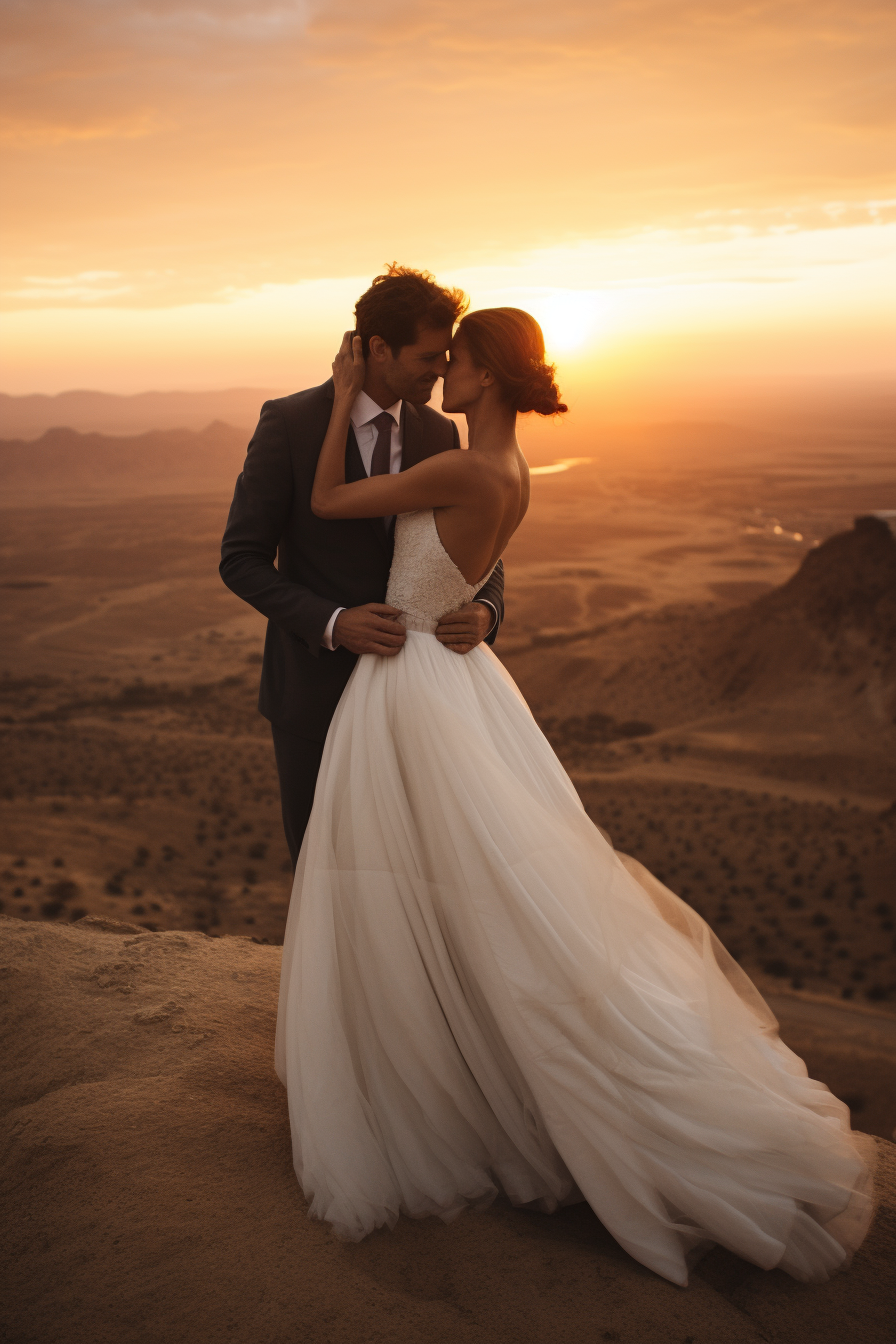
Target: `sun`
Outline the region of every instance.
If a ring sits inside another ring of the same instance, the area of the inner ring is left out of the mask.
[[[546,349],[550,352],[563,352],[573,350],[586,343],[601,330],[603,317],[601,295],[593,291],[582,291],[567,289],[556,289],[545,292],[533,306],[533,314],[539,322],[544,334]]]

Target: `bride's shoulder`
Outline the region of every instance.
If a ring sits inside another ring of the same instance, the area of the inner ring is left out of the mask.
[[[469,470],[470,459],[474,456],[467,451],[456,446],[426,457],[418,466],[426,468],[428,472],[437,473],[442,475],[463,473]]]
[[[412,469],[416,473],[421,473],[433,481],[457,483],[480,492],[490,486],[499,484],[497,475],[493,466],[481,455],[458,447],[434,454]]]
[[[451,479],[462,491],[464,495],[483,503],[502,500],[515,483],[505,464],[494,461],[486,454],[460,449],[439,454],[444,473],[443,480]]]

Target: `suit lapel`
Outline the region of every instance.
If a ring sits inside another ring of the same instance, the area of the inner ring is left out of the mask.
[[[352,482],[367,479],[367,475],[352,425],[350,424],[347,437],[345,467],[346,482]],[[391,546],[391,540],[382,518],[373,517],[364,520],[372,529],[378,541],[388,553]]]
[[[427,439],[422,420],[416,407],[405,400],[402,404],[402,452],[401,471],[406,470],[432,455],[433,446]],[[350,482],[365,479],[367,475],[353,429],[350,424],[347,438],[345,466],[346,480]],[[381,518],[371,518],[366,520],[380,544],[387,552],[391,551],[393,527],[387,531]],[[324,386],[332,400],[332,379]]]
[[[364,467],[354,430],[350,423],[346,441],[345,476],[347,483],[368,478]],[[370,526],[378,542],[389,555],[392,542],[380,517],[358,520]],[[322,387],[326,397],[331,403],[334,398],[333,380],[329,379]]]
[[[350,423],[347,438],[345,464],[345,478],[348,483],[366,479],[366,473],[360,453],[353,427]]]
[[[401,470],[403,471],[417,464],[427,456],[425,439],[421,418],[417,409],[413,404],[405,401],[402,405],[402,455]]]

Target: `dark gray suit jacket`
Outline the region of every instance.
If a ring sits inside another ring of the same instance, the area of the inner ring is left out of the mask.
[[[322,520],[311,512],[310,497],[317,461],[330,418],[334,393],[331,379],[321,386],[265,403],[239,478],[222,543],[221,576],[229,588],[268,618],[258,710],[278,727],[290,729],[314,740],[322,740],[357,657],[343,648],[327,651],[320,642],[335,609],[384,601],[394,542],[381,519]],[[456,424],[431,409],[404,403],[402,470],[443,450],[460,447]],[[496,607],[498,622],[487,641],[492,643],[503,615],[504,569],[501,562],[478,596]],[[346,479],[355,481],[366,475],[354,434],[350,428],[346,448]]]

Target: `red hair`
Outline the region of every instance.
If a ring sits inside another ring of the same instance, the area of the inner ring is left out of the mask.
[[[569,409],[560,399],[560,392],[555,380],[555,366],[545,362],[544,338],[540,326],[531,315],[517,308],[502,307],[479,310],[466,315],[460,323],[454,340],[464,341],[475,364],[491,371],[506,401],[519,413],[535,412],[544,416],[564,413]]]

